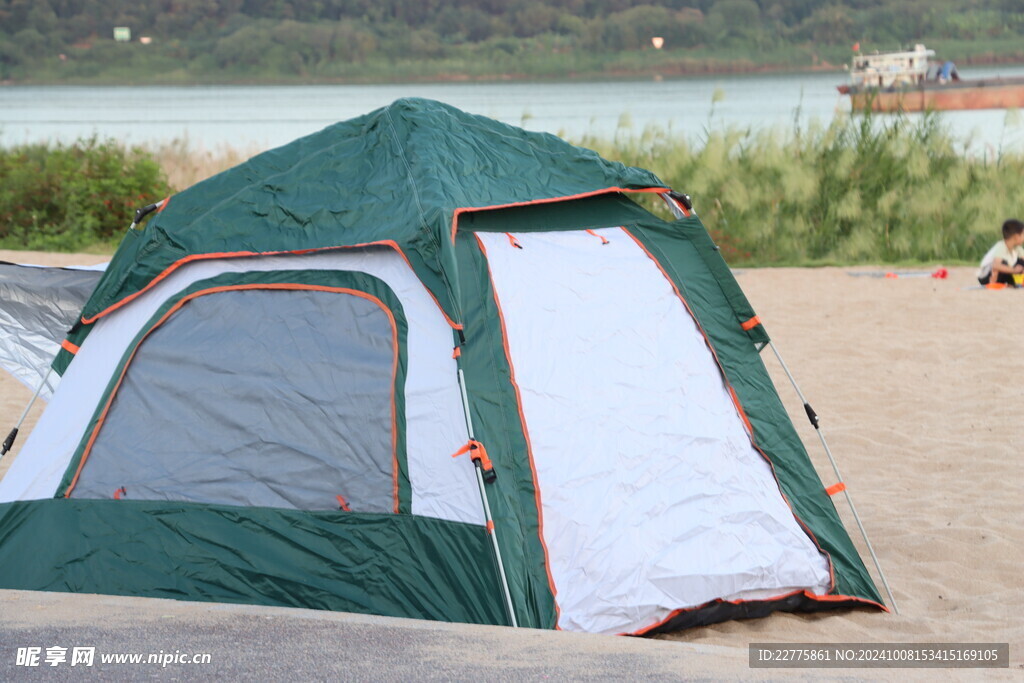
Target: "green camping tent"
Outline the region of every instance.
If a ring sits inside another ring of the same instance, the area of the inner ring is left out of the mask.
[[[623,166],[545,134],[530,133],[429,100],[406,99],[262,154],[168,199],[146,223],[126,236],[52,365],[62,377],[51,402],[0,486],[0,587],[296,606],[428,619],[635,634],[788,610],[881,605],[881,600],[787,416],[757,352],[769,338],[704,228],[683,200],[648,171]],[[629,198],[632,193],[659,194],[680,218],[662,221]]]

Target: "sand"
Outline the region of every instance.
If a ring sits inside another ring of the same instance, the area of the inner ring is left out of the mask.
[[[1024,624],[1021,581],[1024,542],[1020,422],[1024,360],[1014,346],[1024,335],[1024,291],[989,291],[974,289],[973,268],[951,268],[946,281],[924,277],[879,278],[850,276],[867,268],[753,269],[740,272],[738,279],[814,409],[899,605],[900,615],[866,611],[840,611],[808,616],[779,614],[763,619],[730,622],[668,635],[664,639],[746,650],[749,642],[1009,642],[1012,675],[1024,669]],[[762,355],[826,486],[837,480],[792,388],[768,349]],[[6,375],[0,378],[0,431],[6,434],[32,393]],[[105,257],[0,252],[0,259],[60,265],[103,261]],[[872,562],[841,493],[834,500],[866,563]],[[743,657],[723,658],[723,666],[736,667]],[[1,476],[13,459],[8,455],[0,464]],[[40,409],[36,407],[25,426],[30,428]],[[734,668],[722,674],[743,675]]]
[[[900,615],[857,612],[819,616],[775,615],[769,619],[721,624],[668,636],[681,640],[725,645],[758,641],[864,642],[989,641],[1011,643],[1011,670],[1024,662],[1023,592],[1018,583],[1024,558],[1022,441],[1018,436],[1024,362],[1014,343],[1024,335],[1024,291],[964,289],[975,284],[973,268],[952,268],[946,281],[924,277],[889,279],[850,276],[867,269],[750,269],[739,274],[739,282],[814,409],[899,606]],[[762,355],[826,487],[837,480],[785,374],[767,349]],[[834,500],[866,563],[871,561],[841,493]]]

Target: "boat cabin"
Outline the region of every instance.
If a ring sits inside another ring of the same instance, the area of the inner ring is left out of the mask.
[[[917,44],[913,51],[887,52],[875,52],[871,54],[858,54],[854,56],[850,73],[852,86],[856,88],[889,88],[920,83],[926,80],[929,74],[929,57],[936,53],[932,50],[928,49],[922,44]]]

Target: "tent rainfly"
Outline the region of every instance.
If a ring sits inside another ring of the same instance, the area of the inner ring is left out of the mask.
[[[770,613],[858,606],[885,608],[782,405],[758,353],[769,337],[688,201],[645,170],[612,163],[585,149],[426,100],[405,99],[267,152],[173,196],[126,236],[51,363],[60,384],[0,485],[0,587],[305,607],[437,620],[620,634],[642,634]],[[662,197],[678,219],[663,221],[629,198],[640,192]]]

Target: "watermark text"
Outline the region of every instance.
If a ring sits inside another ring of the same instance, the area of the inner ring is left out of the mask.
[[[163,668],[172,665],[210,664],[212,660],[211,653],[199,653],[183,652],[179,650],[169,651],[160,650],[156,653],[97,653],[95,646],[74,646],[70,648],[58,645],[46,647],[20,647],[16,649],[15,660],[16,666],[31,667],[55,667],[64,665],[74,667],[91,667],[98,662],[102,664],[134,664],[157,665]]]
[[[754,668],[1009,668],[1009,643],[750,643],[749,648],[749,667]]]

